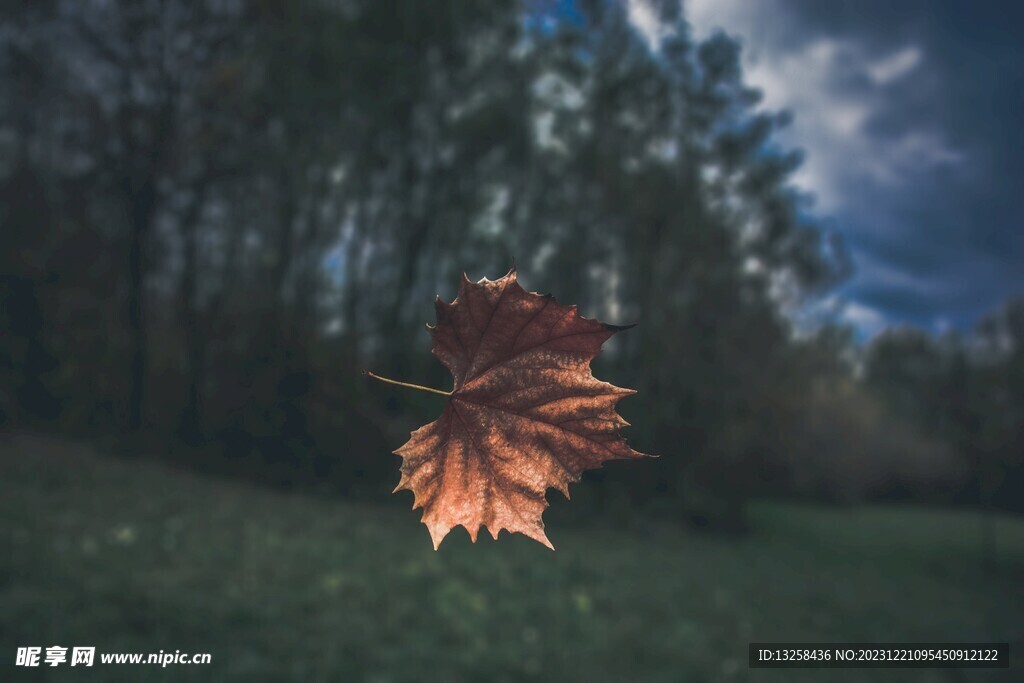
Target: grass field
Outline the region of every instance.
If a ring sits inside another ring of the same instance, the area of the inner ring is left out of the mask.
[[[738,680],[793,681],[1024,681],[1024,519],[997,520],[997,567],[986,571],[980,558],[980,517],[964,512],[872,507],[837,509],[771,504],[754,507],[755,533],[740,540],[697,535],[665,522],[636,525],[640,532],[558,522],[558,505],[546,518],[556,553],[520,536],[471,543],[460,528],[435,553],[417,512],[385,505],[370,506],[270,492],[256,487],[182,473],[153,462],[112,459],[49,439],[11,436],[0,439],[0,659],[0,680],[477,681],[691,681]],[[879,670],[749,670],[745,657],[751,641],[1010,641],[1016,668],[1007,671]],[[103,666],[30,670],[13,666],[18,645],[95,645],[98,652],[210,652],[213,664],[202,666]]]

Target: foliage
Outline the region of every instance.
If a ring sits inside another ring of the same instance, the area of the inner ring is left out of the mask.
[[[941,437],[960,454],[971,474],[968,479],[972,484],[963,492],[971,501],[1020,511],[1024,509],[1024,301],[1017,299],[982,318],[975,333],[966,340],[953,334],[937,340],[921,330],[910,328],[892,330],[874,340],[867,351],[865,367],[866,385],[890,410],[906,418],[919,428]]]

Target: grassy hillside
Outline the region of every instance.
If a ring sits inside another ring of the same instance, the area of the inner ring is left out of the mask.
[[[998,567],[984,573],[979,551],[980,520],[975,514],[887,508],[830,509],[766,504],[755,509],[756,533],[740,541],[691,534],[657,521],[634,533],[560,523],[549,514],[548,528],[556,553],[520,536],[470,544],[466,532],[457,529],[435,553],[415,511],[277,494],[253,487],[181,473],[155,463],[112,459],[44,438],[6,437],[0,443],[0,652],[5,680],[183,680],[451,681],[544,679],[557,681],[848,680],[924,681],[1011,680],[1022,671],[749,671],[745,651],[750,640],[922,641],[999,639],[1018,642],[1011,655],[1024,657],[1024,520],[1003,518],[997,522]],[[17,645],[95,645],[98,652],[211,652],[214,662],[207,666],[102,666],[29,671],[12,667]]]

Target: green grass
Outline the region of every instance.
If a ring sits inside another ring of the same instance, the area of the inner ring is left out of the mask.
[[[776,504],[755,506],[755,533],[741,540],[691,534],[666,522],[651,521],[628,531],[558,521],[559,503],[546,517],[556,553],[520,536],[470,543],[464,530],[455,530],[435,553],[417,512],[388,505],[372,506],[274,493],[251,486],[182,473],[157,463],[109,459],[46,438],[8,437],[0,443],[0,636],[1,680],[53,680],[554,681],[856,680],[895,681],[1024,680],[1020,671],[864,670],[775,671],[747,669],[746,648],[750,640],[883,641],[1014,640],[1016,658],[1024,657],[1024,520],[998,519],[998,567],[986,572],[980,559],[980,517],[966,512],[873,507],[838,509]],[[210,651],[214,662],[207,666],[96,666],[92,669],[25,670],[12,667],[17,645],[95,645],[98,652]]]

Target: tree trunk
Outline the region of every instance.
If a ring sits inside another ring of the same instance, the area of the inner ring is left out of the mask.
[[[202,400],[202,388],[205,382],[206,345],[200,327],[200,314],[198,300],[198,223],[205,199],[205,180],[195,191],[192,201],[182,218],[181,227],[183,242],[184,259],[180,289],[181,295],[181,314],[185,337],[187,374],[188,380],[186,404],[179,424],[179,435],[188,445],[195,445],[202,441],[203,435]]]
[[[135,433],[142,427],[146,410],[146,386],[148,362],[148,343],[146,331],[145,288],[145,260],[146,248],[155,209],[155,184],[147,177],[139,188],[134,188],[129,178],[130,210],[128,267],[128,321],[131,343],[130,379],[131,385],[129,404],[128,430]]]

